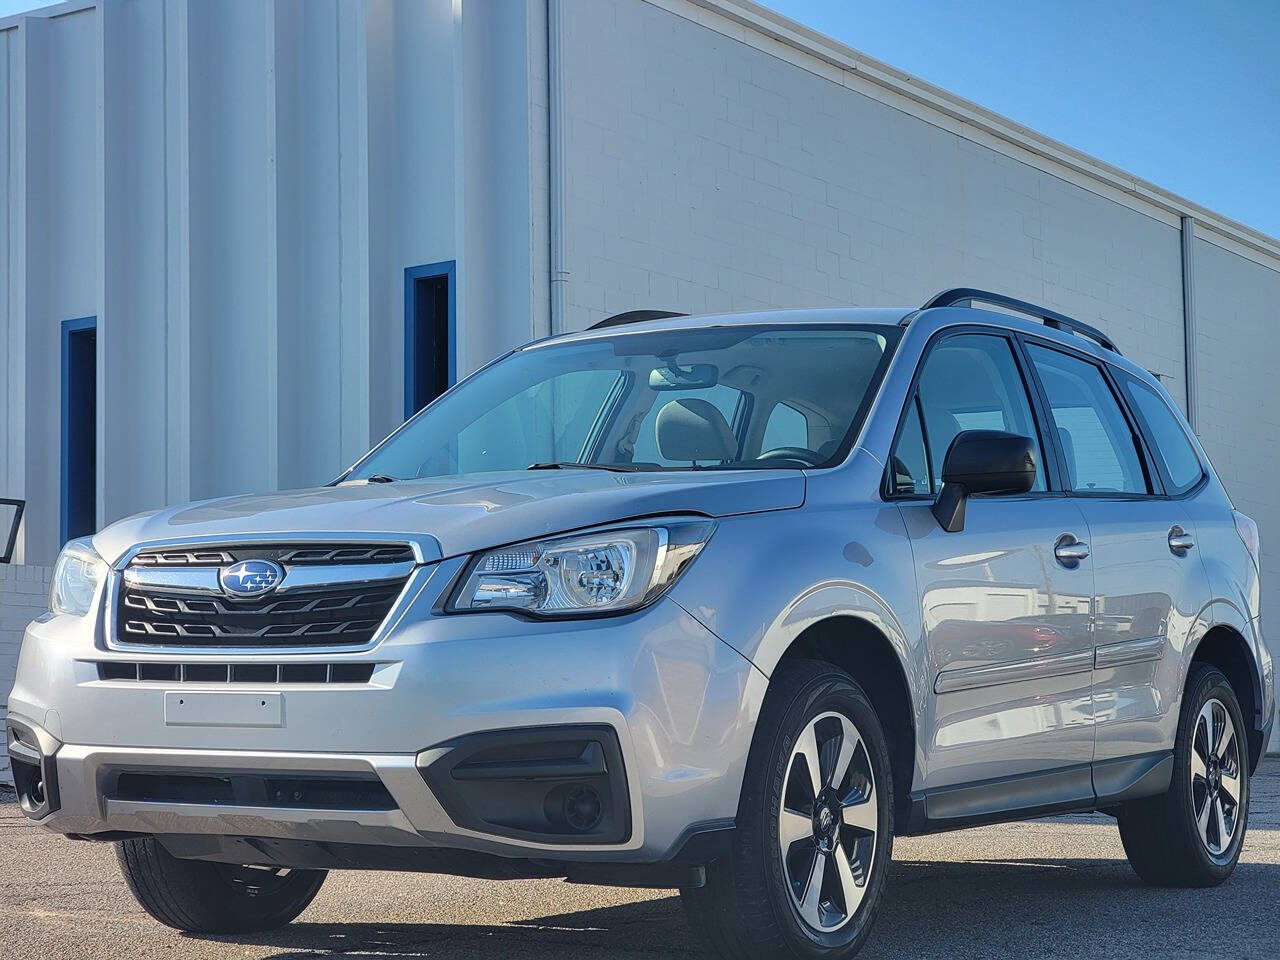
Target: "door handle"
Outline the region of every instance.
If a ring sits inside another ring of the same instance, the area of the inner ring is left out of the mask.
[[[1175,555],[1182,556],[1195,546],[1195,542],[1193,536],[1187,533],[1180,526],[1176,525],[1169,530],[1168,543],[1170,549]]]
[[[1088,544],[1080,541],[1070,534],[1065,534],[1056,541],[1054,548],[1054,556],[1063,567],[1074,568],[1083,560],[1089,557],[1090,553]]]

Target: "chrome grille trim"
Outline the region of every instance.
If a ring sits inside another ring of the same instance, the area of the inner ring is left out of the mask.
[[[304,565],[287,569],[285,577],[272,593],[276,594],[336,587],[342,585],[370,584],[403,580],[415,565],[411,562],[386,564],[347,564],[330,566]],[[124,581],[127,588],[167,592],[197,592],[223,595],[218,576],[219,566],[195,566],[184,568],[145,566],[139,568],[132,565],[124,570]]]
[[[180,648],[192,652],[225,653],[230,650],[268,651],[366,648],[377,641],[384,627],[403,613],[406,595],[415,594],[430,573],[417,565],[415,547],[401,542],[372,543],[294,542],[265,541],[259,544],[182,545],[176,548],[140,548],[122,562],[113,581],[108,610],[108,646],[118,649]],[[266,558],[287,566],[280,586],[267,594],[245,598],[229,596],[222,590],[219,575],[223,560]],[[396,562],[365,563],[370,558],[396,558]]]
[[[308,544],[298,543],[257,543],[247,542],[213,547],[167,548],[141,548],[129,563],[131,567],[222,566],[246,559],[268,559],[286,565],[328,564],[332,565],[414,563],[416,558],[412,546],[399,543],[373,544],[327,543]]]

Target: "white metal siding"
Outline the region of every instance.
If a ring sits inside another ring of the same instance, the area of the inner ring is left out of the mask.
[[[1197,313],[1198,434],[1234,504],[1259,524],[1262,547],[1262,603],[1264,631],[1270,633],[1273,656],[1280,648],[1274,635],[1280,620],[1280,497],[1276,482],[1280,459],[1280,400],[1275,391],[1276,359],[1280,349],[1280,273],[1206,242],[1198,241],[1194,252]],[[1272,748],[1280,750],[1280,727],[1273,734]]]
[[[569,328],[580,328],[601,315],[645,306],[690,311],[828,304],[919,304],[942,287],[969,285],[1001,290],[1103,325],[1129,355],[1168,376],[1172,393],[1184,394],[1179,230],[783,60],[652,5],[628,0],[565,0],[570,13],[566,86],[569,102]]]

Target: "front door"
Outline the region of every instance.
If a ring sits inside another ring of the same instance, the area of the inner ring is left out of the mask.
[[[961,333],[935,343],[926,357],[895,448],[892,476],[914,551],[923,628],[928,652],[928,682],[934,693],[925,726],[927,814],[936,821],[974,819],[1003,809],[1087,802],[1093,797],[1089,767],[1094,749],[1090,687],[1094,648],[1089,619],[1095,577],[1090,557],[1074,559],[1061,546],[1087,540],[1086,523],[1075,500],[1052,489],[1044,464],[1042,438],[1028,398],[1027,382],[1011,342],[1001,334]],[[1020,497],[970,497],[963,531],[948,533],[940,528],[930,510],[945,453],[956,434],[965,429],[996,429],[1033,438],[1039,470],[1033,491]]]

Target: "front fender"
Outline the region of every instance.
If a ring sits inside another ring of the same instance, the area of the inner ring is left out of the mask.
[[[892,503],[824,508],[810,502],[805,509],[722,519],[711,541],[670,595],[702,624],[749,659],[767,679],[798,638],[813,625],[835,618],[855,618],[875,628],[894,650],[907,683],[916,730],[921,730],[927,687],[911,548],[899,510]],[[745,691],[753,714],[757,714],[768,684],[760,683]]]

